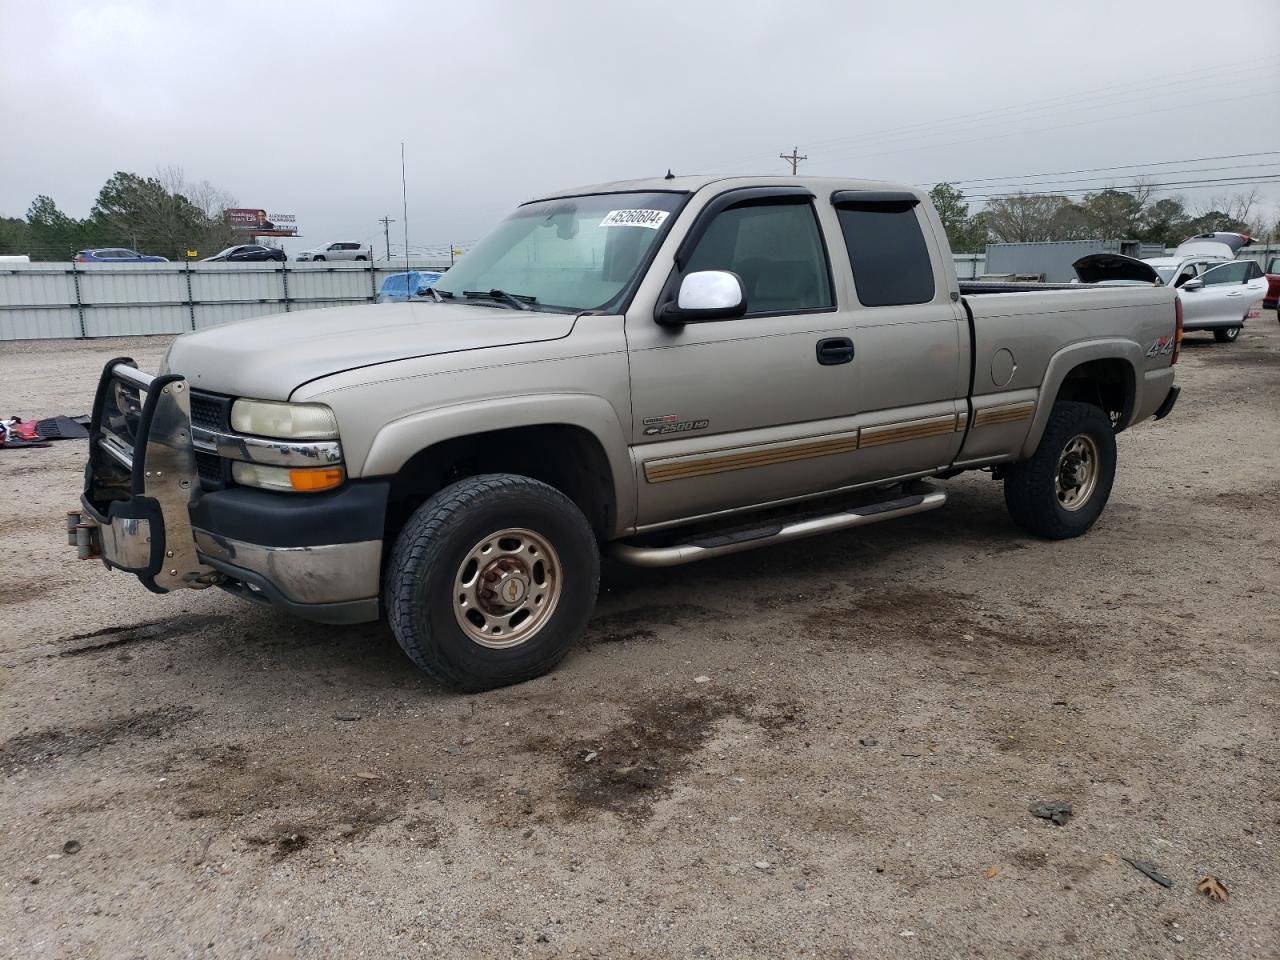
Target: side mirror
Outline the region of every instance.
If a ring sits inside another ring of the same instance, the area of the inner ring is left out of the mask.
[[[675,302],[668,302],[660,309],[656,319],[662,324],[671,325],[741,318],[747,312],[747,302],[741,279],[735,272],[716,270],[692,272],[683,277]]]
[[[1181,291],[1188,292],[1199,290],[1205,286],[1203,279],[1197,278],[1193,278],[1188,280],[1179,288]]]

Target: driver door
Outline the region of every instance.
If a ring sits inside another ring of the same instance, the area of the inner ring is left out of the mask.
[[[846,315],[838,313],[829,257],[811,192],[795,187],[728,191],[710,200],[690,231],[691,251],[673,279],[704,270],[729,270],[739,275],[746,295],[747,313],[740,318],[666,326],[657,324],[651,308],[632,309],[626,319],[632,393],[633,447],[638,476],[637,524],[646,526],[814,493],[838,486],[854,473],[856,372]]]

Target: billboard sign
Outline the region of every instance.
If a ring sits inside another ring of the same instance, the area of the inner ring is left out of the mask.
[[[233,230],[258,236],[291,237],[298,235],[295,214],[268,214],[264,209],[244,208],[233,208],[226,211],[228,220]]]

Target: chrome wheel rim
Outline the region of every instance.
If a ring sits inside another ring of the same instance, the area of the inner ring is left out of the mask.
[[[1082,433],[1075,436],[1069,440],[1059,458],[1055,479],[1055,491],[1059,505],[1069,511],[1079,510],[1088,502],[1097,486],[1099,471],[1099,454],[1097,445],[1091,437]]]
[[[1240,332],[1241,327],[1228,327],[1225,332],[1226,339],[1229,341],[1233,341],[1237,339]]]
[[[563,587],[563,577],[558,556],[548,540],[535,532],[524,528],[507,528],[485,537],[468,551],[455,574],[453,586],[455,616],[460,627],[472,641],[487,648],[504,649],[517,646],[527,641],[548,622],[557,604]]]

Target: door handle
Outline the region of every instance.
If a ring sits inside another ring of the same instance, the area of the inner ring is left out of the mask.
[[[854,345],[851,339],[846,337],[836,337],[819,340],[816,345],[816,355],[819,365],[836,365],[850,362],[854,358],[855,352]]]

